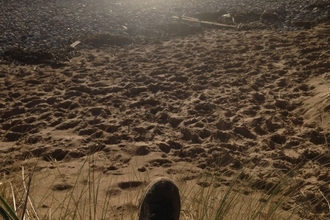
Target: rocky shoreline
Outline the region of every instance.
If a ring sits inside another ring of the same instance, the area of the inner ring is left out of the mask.
[[[262,14],[265,10],[271,15],[265,18],[263,28],[276,28],[280,30],[293,30],[310,27],[317,23],[329,21],[330,1],[321,0],[317,1],[262,1],[254,0],[244,1],[240,0],[234,1],[225,0],[221,1],[207,1],[193,0],[188,2],[180,1],[171,1],[149,0],[135,2],[127,1],[109,1],[103,0],[93,1],[89,0],[77,1],[66,1],[62,0],[50,1],[34,0],[30,1],[22,0],[17,1],[1,0],[0,5],[1,12],[0,17],[1,22],[0,27],[1,32],[0,39],[0,53],[3,57],[4,51],[13,48],[44,49],[64,48],[77,40],[99,34],[110,34],[134,37],[158,37],[165,27],[161,26],[173,22],[170,16],[183,14],[191,16],[197,16],[201,14],[219,12],[220,19],[223,13],[232,13],[238,21],[242,23],[259,21]],[[227,21],[232,24],[232,20]]]

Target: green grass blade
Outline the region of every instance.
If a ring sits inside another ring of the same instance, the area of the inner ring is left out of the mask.
[[[0,205],[0,216],[3,217],[4,220],[11,220],[11,219],[6,211],[7,210],[4,210]]]
[[[0,194],[0,213],[3,218],[6,219],[19,220],[18,216],[17,216],[13,210],[8,204],[2,196]]]

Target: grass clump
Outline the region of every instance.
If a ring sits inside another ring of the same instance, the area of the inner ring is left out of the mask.
[[[268,190],[262,191],[254,188],[258,182],[254,178],[247,175],[244,171],[240,171],[234,179],[222,185],[218,175],[210,174],[203,177],[195,187],[182,191],[184,202],[184,209],[182,212],[185,217],[184,219],[214,220],[233,219],[251,220],[268,219],[300,219],[298,216],[298,208],[290,208],[284,211],[283,207],[290,201],[291,197],[298,189],[293,190],[294,182],[292,177],[286,176],[281,179]],[[259,182],[258,188],[264,188],[263,183]]]
[[[106,172],[101,171],[91,155],[76,163],[76,168],[73,173],[60,163],[54,160],[51,173],[36,172],[32,169],[31,174],[25,176],[23,167],[21,180],[3,181],[1,186],[0,211],[2,218],[7,219],[35,219],[126,219],[130,220],[137,219],[139,200],[147,184],[152,178],[147,172],[143,174],[132,172],[129,179],[125,180],[124,184],[119,185],[117,180],[124,177],[109,176]],[[240,219],[245,220],[274,219],[302,219],[301,207],[292,204],[292,198],[298,193],[301,186],[295,177],[296,170],[294,169],[290,172],[278,174],[278,178],[270,184],[267,181],[263,182],[241,169],[234,179],[226,181],[217,173],[205,172],[195,178],[191,178],[177,175],[172,177],[177,183],[180,190],[182,202],[181,220],[186,219],[207,220]],[[39,188],[40,184],[50,186],[43,189]]]

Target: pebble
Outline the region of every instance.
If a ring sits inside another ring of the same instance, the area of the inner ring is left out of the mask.
[[[284,21],[278,27],[283,30],[295,30],[304,27],[296,27],[294,24],[298,21],[317,21],[318,19],[329,20],[330,14],[330,0],[317,0],[319,1],[298,0],[279,1],[239,0],[235,1],[231,0],[214,1],[212,0],[195,0],[189,1],[189,4],[184,1],[168,0],[149,0],[129,1],[91,0],[72,1],[62,0],[0,0],[0,56],[8,49],[15,47],[34,49],[63,48],[84,37],[94,34],[108,33],[121,35],[125,34],[133,36],[142,35],[148,35],[152,34],[155,27],[161,24],[172,22],[171,16],[181,14],[192,15],[203,12],[213,12],[222,9],[229,11],[257,11],[261,13],[266,10],[285,10],[286,15]]]

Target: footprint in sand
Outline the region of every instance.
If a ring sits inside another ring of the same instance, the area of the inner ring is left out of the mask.
[[[63,183],[54,184],[51,188],[53,191],[63,191],[68,190],[73,188],[73,185],[68,183],[63,182]]]
[[[56,160],[57,161],[61,161],[65,159],[74,158],[80,158],[86,156],[86,153],[80,150],[66,150],[58,148],[59,149],[47,148],[43,148],[41,151],[36,149],[37,150],[31,151],[34,152],[40,156],[42,156],[42,158],[43,160],[48,162]]]
[[[145,185],[145,182],[139,181],[126,181],[118,183],[118,187],[121,189],[125,190],[130,189],[137,188],[141,186]]]
[[[149,165],[150,164],[154,167],[168,167],[172,166],[173,162],[173,161],[170,160],[165,158],[157,158],[159,159],[154,159],[149,161]]]
[[[120,195],[122,192],[121,188],[112,188],[114,189],[110,189],[107,191],[107,195],[109,195],[111,197]]]

